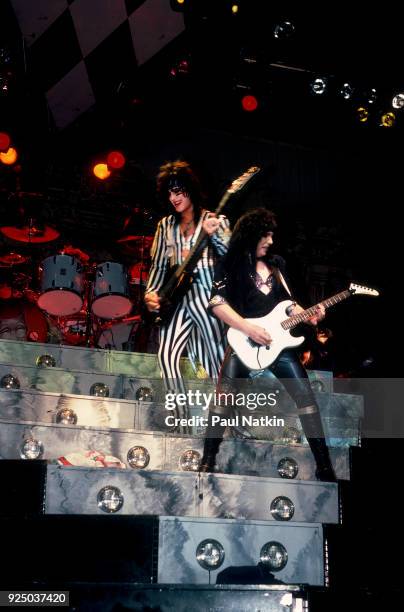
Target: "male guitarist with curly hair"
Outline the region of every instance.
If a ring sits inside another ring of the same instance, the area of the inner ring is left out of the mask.
[[[222,216],[218,217],[203,207],[203,196],[199,180],[187,161],[174,161],[161,166],[157,179],[157,191],[161,198],[169,201],[172,212],[159,221],[151,252],[152,260],[145,296],[147,310],[161,314],[160,341],[158,353],[159,364],[164,378],[171,379],[175,383],[181,380],[180,359],[186,346],[191,347],[198,357],[210,377],[217,378],[224,355],[224,327],[208,308],[216,260],[226,253],[230,234],[228,219]],[[164,302],[161,291],[177,266],[185,262],[201,234],[206,236],[202,248],[191,265],[192,281],[180,297],[172,309],[169,317],[164,317]]]
[[[263,326],[248,319],[260,318],[270,314],[277,305],[291,297],[285,277],[285,261],[279,256],[270,254],[276,222],[274,213],[262,208],[248,212],[239,219],[233,231],[226,256],[217,265],[209,307],[219,320],[232,328],[240,331],[253,347],[253,353],[257,354],[260,347],[269,349],[274,339]],[[319,480],[334,481],[335,477],[324,436],[319,409],[311,388],[306,371],[300,362],[294,349],[287,348],[282,350],[269,367],[282,382],[296,403],[300,420],[317,464],[316,476]],[[216,455],[225,429],[212,419],[215,414],[224,417],[229,416],[232,407],[219,405],[214,407],[210,413],[203,458],[201,464],[201,471],[210,472],[214,471]],[[220,387],[231,388],[233,379],[248,377],[251,371],[233,349],[229,347],[221,370]],[[324,317],[325,311],[322,305],[315,306],[308,322],[314,325]],[[297,315],[304,310],[294,302],[288,315]],[[263,357],[269,352],[264,350]]]

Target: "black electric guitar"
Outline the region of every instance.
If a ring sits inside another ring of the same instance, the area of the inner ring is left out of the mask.
[[[160,300],[160,308],[158,312],[154,313],[154,322],[159,325],[166,322],[170,319],[179,303],[188,290],[193,280],[193,272],[200,257],[209,240],[208,235],[202,228],[197,239],[197,240],[182,264],[174,266],[169,269],[163,286],[158,293]],[[232,182],[221,199],[214,215],[219,215],[230,197],[244,187],[248,181],[260,171],[259,167],[253,166]]]

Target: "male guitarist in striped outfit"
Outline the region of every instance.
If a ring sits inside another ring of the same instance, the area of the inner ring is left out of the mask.
[[[177,305],[171,319],[161,324],[158,356],[160,368],[165,379],[172,379],[174,385],[181,381],[180,358],[186,346],[196,352],[199,359],[210,377],[217,378],[224,355],[224,329],[222,324],[211,312],[208,307],[216,260],[225,254],[230,236],[228,220],[222,216],[218,217],[203,208],[202,192],[198,178],[188,163],[184,161],[174,161],[161,166],[157,179],[157,191],[161,198],[169,201],[173,212],[159,221],[151,252],[152,260],[145,296],[146,307],[151,312],[160,311],[161,301],[158,293],[165,283],[171,267],[183,262],[194,245],[201,231],[205,231],[209,238],[207,245],[202,251],[193,273],[193,281]]]

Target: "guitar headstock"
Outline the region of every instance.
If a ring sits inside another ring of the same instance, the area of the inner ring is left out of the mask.
[[[245,186],[248,181],[260,171],[260,167],[252,166],[245,172],[231,183],[231,186],[227,189],[227,193],[234,194]]]
[[[379,296],[379,292],[377,290],[363,286],[353,283],[351,283],[349,287],[349,291],[353,294],[361,295],[378,296]]]

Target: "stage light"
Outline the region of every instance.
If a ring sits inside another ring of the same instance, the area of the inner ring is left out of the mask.
[[[301,434],[297,428],[293,427],[287,427],[283,432],[282,437],[283,443],[286,444],[296,444],[301,443]]]
[[[299,468],[297,462],[293,458],[287,457],[283,457],[279,462],[277,468],[278,473],[281,478],[293,479],[297,476]]]
[[[357,116],[360,122],[364,123],[368,121],[369,113],[369,111],[364,107],[360,107],[356,109]]]
[[[138,469],[144,469],[149,464],[150,460],[150,455],[146,448],[142,446],[135,446],[130,449],[127,454],[127,460],[130,466],[130,467]]]
[[[36,365],[39,367],[55,367],[56,365],[56,361],[54,357],[51,355],[46,354],[39,356],[36,361]]]
[[[56,417],[56,423],[58,424],[71,425],[76,425],[77,423],[77,417],[76,413],[72,410],[67,408],[62,408],[57,412]]]
[[[392,104],[393,108],[398,109],[402,109],[404,106],[404,93],[399,93],[393,97]]]
[[[3,164],[8,165],[12,165],[16,162],[18,158],[18,154],[16,149],[12,147],[10,147],[4,152],[0,152],[0,160]]]
[[[394,126],[395,121],[396,117],[394,113],[392,112],[386,112],[388,113],[384,113],[381,117],[381,121],[380,125],[383,127],[387,127],[389,128]]]
[[[273,34],[276,39],[280,40],[284,40],[290,38],[294,34],[295,30],[295,26],[289,21],[284,21],[277,24],[274,29]]]
[[[354,91],[354,89],[349,82],[344,82],[339,91],[339,94],[346,100],[347,100],[351,99]]]
[[[328,81],[327,78],[323,77],[317,77],[311,82],[310,86],[312,93],[316,95],[320,95],[324,94],[327,88]]]
[[[9,149],[11,141],[10,137],[7,133],[3,132],[0,132],[0,152],[5,152]]]
[[[111,172],[108,168],[107,164],[104,163],[100,163],[93,166],[93,173],[97,178],[101,180],[105,180],[110,177],[111,173]]]
[[[377,92],[375,88],[372,88],[366,92],[365,95],[366,98],[368,103],[371,104],[375,103],[377,99]]]
[[[20,455],[22,459],[34,460],[39,458],[43,455],[44,449],[42,442],[33,438],[26,438],[22,443],[20,449]]]
[[[231,8],[232,14],[236,15],[239,11],[239,6],[237,4],[233,4]]]
[[[264,545],[261,549],[260,554],[260,559],[262,563],[272,571],[276,572],[282,570],[286,565],[288,560],[288,556],[287,551],[284,546],[280,543],[275,541],[270,541]]]
[[[180,456],[180,466],[183,471],[192,471],[197,472],[199,469],[200,461],[201,457],[200,453],[194,450],[187,450]]]
[[[151,389],[147,387],[139,387],[136,392],[135,396],[136,400],[140,401],[151,402],[153,399],[153,397]]]
[[[184,12],[185,8],[187,4],[188,0],[170,0],[170,5],[172,10],[176,12]]]
[[[20,387],[20,383],[18,378],[11,374],[8,374],[3,376],[0,382],[0,384],[1,388],[10,389],[19,389]]]
[[[288,498],[284,496],[277,496],[272,502],[270,506],[270,511],[272,516],[277,520],[282,521],[286,521],[291,520],[294,514],[295,508],[293,502]]]
[[[97,504],[99,508],[103,511],[107,513],[114,513],[118,511],[122,508],[124,502],[124,498],[119,488],[112,486],[105,486],[98,492],[97,499]]]
[[[246,95],[242,97],[241,102],[242,107],[244,111],[248,112],[252,112],[256,110],[258,106],[258,101],[256,97],[252,95]]]
[[[91,386],[90,391],[90,395],[98,397],[109,397],[109,387],[105,384],[101,382],[96,382]]]
[[[199,543],[195,553],[197,561],[202,568],[208,570],[217,570],[223,563],[225,556],[224,548],[218,540],[210,539],[206,539]]]
[[[126,159],[124,155],[119,151],[112,151],[108,154],[107,158],[107,162],[108,168],[118,169],[122,168],[125,164],[126,163]]]

